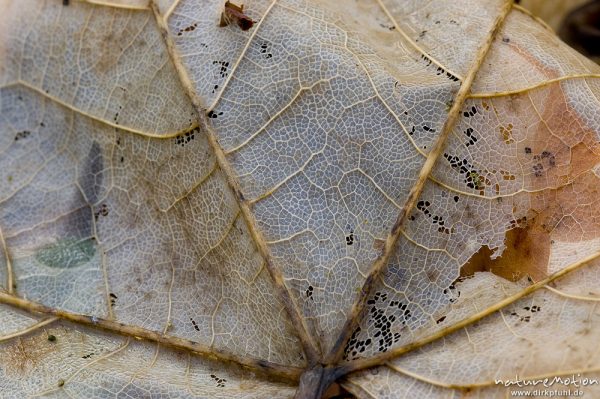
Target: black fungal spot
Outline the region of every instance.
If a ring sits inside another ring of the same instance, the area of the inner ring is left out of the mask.
[[[443,290],[443,294],[445,294],[448,298],[448,302],[452,303],[456,302],[461,295],[461,291],[457,289],[456,284],[465,280],[465,278],[463,277],[459,277],[445,289]]]
[[[463,112],[463,116],[468,118],[471,117],[472,117],[477,114],[477,108],[474,106],[472,106],[471,109]]]
[[[70,0],[63,0],[62,4],[64,5],[62,6],[69,6],[70,2]]]
[[[200,330],[200,329],[196,322],[190,317],[190,320],[195,330],[199,332]]]
[[[426,125],[424,125],[422,126],[423,130],[424,130],[428,132],[434,132],[437,130]]]
[[[314,300],[312,297],[313,295],[314,287],[311,285],[310,284],[305,293],[306,293],[307,298],[310,298]]]
[[[109,293],[110,301],[112,307],[113,305],[113,308],[116,304],[116,301],[118,298],[113,292]]]
[[[174,139],[176,145],[179,145],[183,147],[193,140],[195,139],[195,134],[199,132],[199,128],[197,127],[192,130],[184,133],[175,137]]]
[[[180,31],[176,34],[181,37],[184,32],[191,32],[195,30],[197,26],[197,23],[195,23],[183,29],[179,30]]]
[[[219,86],[220,85],[215,84],[213,88],[212,93],[213,94],[218,90]]]
[[[353,245],[354,239],[354,235],[352,230],[351,230],[349,235],[345,237],[347,246],[348,245]]]
[[[51,334],[50,333],[47,338],[49,342],[56,342],[57,339],[55,338],[57,337]]]
[[[124,158],[122,155],[120,158],[120,162],[123,163],[124,162]]]
[[[226,78],[228,75],[229,62],[223,61],[213,61],[213,65],[218,65],[219,69],[219,76],[222,78]]]
[[[210,110],[207,114],[208,118],[215,119],[219,116],[223,115],[223,112],[217,112]]]
[[[109,213],[109,210],[107,205],[102,203],[94,213],[95,220],[97,221],[100,216],[106,217]]]
[[[27,138],[31,133],[30,131],[26,130],[18,132],[17,133],[14,138],[14,141],[19,141],[19,140]]]
[[[453,198],[455,202],[458,202],[459,201],[459,197],[458,196],[454,196]]]
[[[437,321],[436,319],[436,324],[439,324],[443,322],[446,318],[446,316],[444,316],[440,317]]]
[[[531,154],[532,153],[532,149],[529,147],[525,147],[524,151],[526,155],[527,154]]]
[[[262,42],[260,46],[260,52],[265,59],[269,59],[273,56],[271,52],[270,51],[271,46],[270,43],[266,42]]]
[[[217,377],[216,375],[212,374],[209,376],[217,383],[217,387],[222,388],[224,388],[227,381],[226,379]]]
[[[475,144],[478,140],[478,139],[473,133],[473,128],[467,128],[463,133],[466,135],[469,140],[469,141],[465,143],[465,146],[468,147]]]
[[[510,38],[506,37],[503,37],[502,41],[505,43],[509,43],[510,42]]]
[[[91,353],[90,353],[86,355],[82,356],[82,359],[87,359],[91,358],[94,354],[93,352]]]

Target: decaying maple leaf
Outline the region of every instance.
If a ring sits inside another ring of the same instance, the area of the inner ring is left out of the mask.
[[[598,385],[582,383],[600,378],[600,314],[597,304],[600,299],[600,68],[560,42],[551,31],[510,1],[309,0],[247,1],[242,12],[255,25],[247,31],[232,23],[219,27],[225,3],[211,0],[125,0],[77,1],[1,0],[0,13],[0,397],[38,397],[322,397],[333,382],[359,397],[504,397],[511,394],[510,379],[534,380],[574,375],[586,397],[600,397]]]

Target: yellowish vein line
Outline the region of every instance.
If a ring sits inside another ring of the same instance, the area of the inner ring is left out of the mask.
[[[34,86],[27,82],[22,80],[18,80],[0,87],[1,88],[6,88],[20,85],[27,88],[56,103],[76,113],[101,123],[120,130],[129,132],[144,137],[164,139],[173,138],[197,127],[197,125],[194,125],[181,131],[165,133],[163,134],[146,132],[122,125],[119,125],[86,112],[74,107],[60,99],[49,94],[39,88]]]
[[[546,86],[555,83],[568,80],[585,79],[589,79],[600,78],[600,74],[590,73],[583,73],[581,74],[575,74],[567,75],[543,81],[530,86],[524,87],[524,88],[506,91],[495,92],[491,92],[473,93],[468,95],[467,98],[486,98],[508,96],[522,94],[532,90]]]
[[[222,88],[220,93],[215,99],[212,105],[207,108],[206,112],[213,110],[216,105],[220,100],[225,90],[232,78],[234,74],[244,57],[253,40],[260,28],[260,27],[267,17],[269,13],[276,3],[277,0],[273,0],[272,2],[266,10],[260,20],[255,26],[247,42],[236,62],[232,67],[232,69],[225,81]]]
[[[16,337],[22,336],[27,334],[49,324],[50,324],[59,319],[58,317],[49,317],[38,322],[24,329],[8,335],[0,336],[0,342],[6,341]]]
[[[377,0],[377,2],[380,6],[384,12],[392,22],[395,28],[401,35],[405,40],[408,43],[412,46],[418,51],[430,59],[434,64],[443,69],[457,78],[462,81],[465,79],[461,75],[451,70],[425,51],[425,50],[415,43],[413,39],[409,37],[399,25],[398,23],[384,4],[382,0]]]

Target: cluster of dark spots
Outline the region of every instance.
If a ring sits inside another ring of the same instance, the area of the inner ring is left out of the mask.
[[[511,316],[516,317],[518,318],[520,322],[527,322],[531,321],[531,316],[530,314],[526,314],[524,315],[520,314],[515,311],[514,311],[510,313]],[[541,307],[540,307],[536,305],[532,305],[534,306],[529,306],[523,307],[523,310],[530,313],[536,313],[541,311]]]
[[[183,29],[179,30],[179,33],[178,31],[177,36],[183,36],[181,35],[185,32],[191,32],[195,30],[197,26],[197,23],[195,23]]]
[[[27,138],[31,133],[31,132],[27,130],[22,130],[24,131],[17,132],[17,133],[14,138],[14,141],[19,141],[19,140]]]
[[[82,359],[88,359],[92,357],[92,356],[96,353],[92,352],[86,355],[82,356]]]
[[[199,332],[200,330],[200,329],[196,322],[190,317],[190,320],[195,330]]]
[[[218,65],[220,69],[219,72],[220,77],[223,78],[227,77],[228,75],[229,62],[223,61],[213,61],[213,65]]]
[[[533,174],[537,177],[541,177],[545,168],[544,165],[545,163],[548,168],[555,167],[556,163],[555,155],[548,151],[544,151],[540,154],[533,156],[533,160],[537,161],[532,167]],[[526,147],[525,152],[527,154],[531,154],[531,149],[528,147]]]
[[[422,200],[417,203],[417,209],[424,213],[426,216],[431,217],[431,214],[428,208],[431,205],[429,201],[422,201]]]
[[[513,229],[519,227],[525,227],[527,224],[527,216],[524,216],[520,218],[515,220],[511,220],[510,223],[510,229]]]
[[[227,381],[226,379],[217,377],[216,375],[212,374],[211,373],[211,378],[216,381],[217,385],[217,387],[222,388],[224,388]]]
[[[115,114],[113,118],[113,120],[117,126],[119,124],[118,120],[119,114],[120,116],[120,111],[122,108],[122,106],[119,106],[119,111],[115,113]]]
[[[118,298],[113,292],[109,293],[110,301],[112,307],[113,305],[113,308],[116,304],[116,301]]]
[[[271,46],[270,45],[268,42],[262,42],[260,46],[260,53],[264,55],[262,56],[266,59],[268,59],[272,58],[272,53],[269,51]]]
[[[445,222],[442,216],[433,215],[429,210],[430,202],[421,200],[416,205],[417,209],[423,213],[429,218],[431,219],[432,223],[438,225],[438,232],[448,234],[450,233],[450,229],[444,226]]]
[[[175,143],[176,145],[180,145],[183,147],[193,140],[194,140],[195,136],[195,134],[199,132],[199,128],[197,127],[189,131],[175,137]]]
[[[420,40],[421,39],[424,38],[427,32],[427,30],[423,30],[419,35]],[[419,39],[416,39],[417,43]]]
[[[434,128],[432,128],[426,125],[423,125],[422,127],[424,131],[429,132],[435,133],[436,131],[436,129]]]
[[[503,36],[502,42],[506,43],[510,43],[510,38],[505,36],[504,38]]]
[[[475,144],[478,140],[476,136],[473,133],[473,128],[467,128],[463,133],[466,135],[469,140],[469,141],[465,143],[465,146],[468,147]]]
[[[449,300],[450,303],[453,303],[457,301],[461,294],[460,290],[458,290],[456,286],[456,282],[462,281],[460,279],[460,277],[457,281],[452,283],[445,289],[443,291],[444,294],[450,297]]]
[[[212,94],[213,94],[218,90],[219,86],[220,85],[215,84],[213,87]]]
[[[373,325],[377,330],[372,337],[377,340],[378,352],[385,352],[394,344],[398,342],[401,336],[399,332],[392,333],[391,328],[393,323],[397,320],[397,316],[393,315],[386,315],[385,309],[380,309],[375,306],[379,301],[383,306],[387,299],[387,295],[382,295],[378,292],[372,300],[368,301],[368,305],[373,305],[369,308],[370,318],[374,323]],[[388,308],[395,308],[401,311],[402,323],[404,326],[407,320],[412,316],[410,311],[407,306],[399,301],[392,301],[388,304]]]
[[[460,79],[449,72],[448,72],[443,68],[438,66],[437,68],[436,66],[436,74],[437,76],[446,75],[447,78],[452,81],[457,81]],[[427,67],[432,65],[433,61],[430,58],[423,54],[421,54],[421,59],[425,62]]]
[[[215,119],[219,116],[223,115],[223,112],[217,112],[210,110],[207,114],[208,118]]]
[[[314,300],[312,297],[313,295],[314,287],[311,285],[309,285],[305,292],[307,298],[310,298]]]
[[[476,106],[472,106],[471,109],[463,112],[463,116],[467,118],[472,117],[477,114],[477,110]]]
[[[373,341],[369,338],[365,340],[359,340],[358,337],[361,331],[361,327],[357,327],[353,333],[345,348],[344,353],[346,359],[351,360],[358,358],[358,354],[364,352],[366,348],[370,346]]]
[[[104,217],[107,216],[109,214],[109,210],[107,205],[102,203],[94,213],[95,220],[97,221],[101,215],[102,216]]]
[[[351,245],[353,245],[354,241],[354,234],[352,230],[350,230],[350,234],[345,237],[346,241],[346,244],[350,246]]]
[[[387,30],[391,31],[395,30],[395,26],[391,25],[388,25],[390,26],[380,23],[380,27],[384,28],[385,29],[389,29]]]
[[[461,159],[457,156],[452,156],[444,152],[444,158],[449,162],[451,167],[455,170],[464,175],[464,181],[467,187],[472,189],[481,190],[485,188],[486,183],[486,179],[481,175],[479,171],[474,168],[466,159]]]
[[[386,293],[376,292],[374,296],[366,302],[369,313],[369,324],[375,328],[375,332],[369,337],[363,340],[359,339],[361,328],[357,327],[354,331],[344,350],[344,355],[347,360],[352,360],[358,358],[367,348],[373,344],[377,344],[377,350],[381,352],[385,352],[394,344],[398,342],[401,336],[400,332],[392,332],[392,326],[401,320],[401,324],[405,326],[407,321],[412,317],[411,312],[407,305],[399,301],[394,300],[388,301],[388,297]],[[387,314],[390,310],[395,314]]]

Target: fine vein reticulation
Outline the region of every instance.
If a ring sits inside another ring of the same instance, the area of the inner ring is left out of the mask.
[[[529,339],[532,356],[539,356],[534,320],[550,320],[557,308],[573,310],[564,326],[545,327],[557,334],[584,336],[591,343],[597,317],[592,309],[600,294],[585,284],[599,263],[598,192],[600,173],[599,69],[559,43],[549,31],[509,0],[475,6],[464,0],[443,7],[436,2],[377,0],[341,5],[334,1],[271,0],[249,3],[243,11],[256,22],[250,30],[217,26],[224,4],[201,0],[24,2],[20,11],[13,1],[2,0],[10,20],[0,22],[2,37],[0,73],[0,177],[6,183],[0,194],[0,312],[7,322],[0,332],[0,372],[9,395],[89,395],[93,387],[139,395],[148,390],[165,393],[159,383],[163,372],[177,388],[172,394],[318,398],[336,381],[360,398],[419,392],[431,396],[476,390],[483,395],[501,395],[485,357],[474,334],[498,330],[499,347],[514,348],[516,338]],[[594,361],[579,363],[557,349],[565,361],[554,369],[520,365],[530,379],[579,373],[593,376],[600,368]],[[484,370],[436,378],[436,364],[445,364],[443,345],[447,352]],[[52,370],[74,358],[69,371],[47,371],[42,384],[23,387],[10,383],[42,369]],[[461,348],[471,345],[474,351],[463,356]]]

